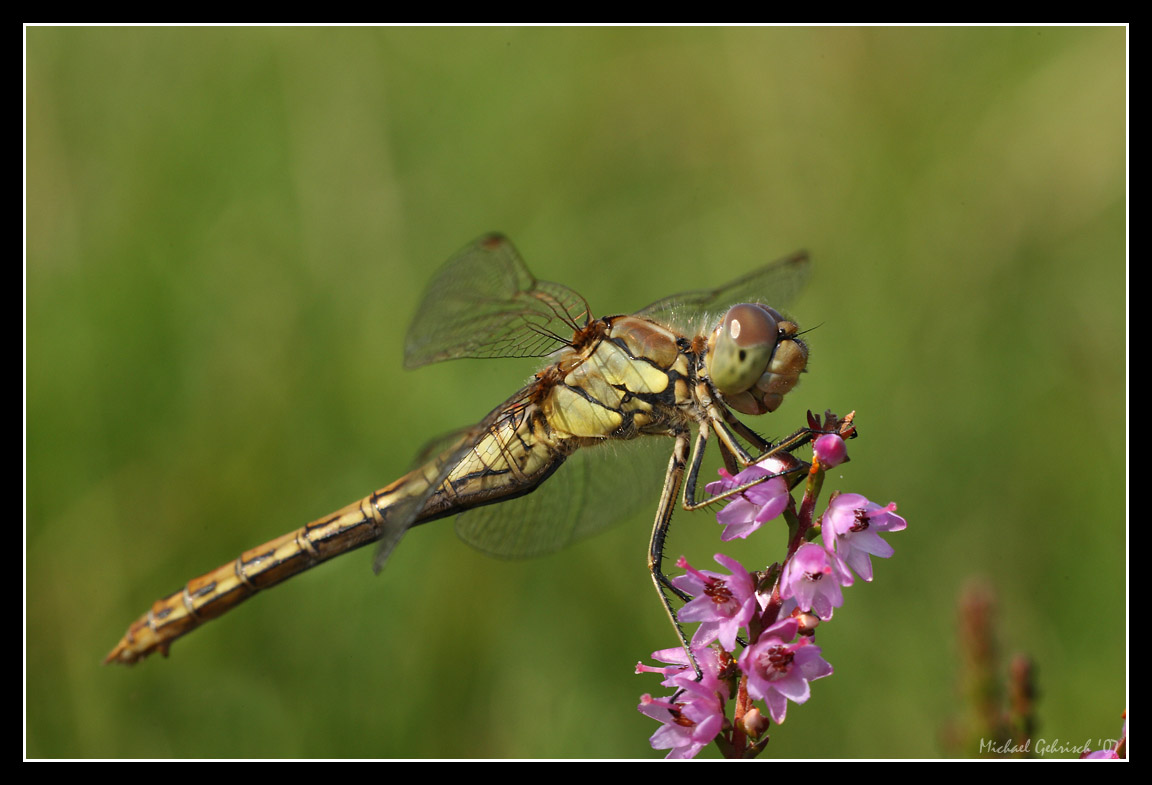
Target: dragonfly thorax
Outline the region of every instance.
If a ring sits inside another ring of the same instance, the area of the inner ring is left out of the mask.
[[[808,351],[806,344],[797,336],[798,326],[773,309],[762,305],[745,303],[731,307],[710,337],[705,362],[707,374],[713,387],[730,407],[744,414],[757,415],[773,411],[780,405],[785,394],[795,386],[806,366]]]

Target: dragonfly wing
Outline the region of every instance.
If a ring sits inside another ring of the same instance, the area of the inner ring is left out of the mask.
[[[545,356],[570,342],[574,333],[590,321],[588,305],[578,293],[562,285],[538,280],[533,276],[510,241],[501,234],[490,234],[478,239],[451,258],[432,279],[409,329],[405,346],[405,366],[411,368],[452,358],[533,357]]]
[[[747,302],[760,303],[778,308],[784,307],[796,297],[806,283],[811,271],[810,261],[806,252],[800,251],[770,264],[715,289],[684,292],[661,299],[640,310],[636,315],[683,329],[698,328],[702,317],[708,315],[717,316],[732,305]]]
[[[441,435],[425,444],[417,456],[417,464],[408,475],[380,492],[386,495],[386,513],[380,534],[373,569],[379,572],[402,537],[421,517],[428,503],[453,472],[491,431],[498,422],[521,408],[533,396],[534,386],[529,385],[492,411],[478,425]],[[413,492],[402,492],[409,487]]]
[[[483,433],[488,423],[486,419],[480,426],[451,434],[429,443],[422,452],[430,451],[435,444],[439,448],[439,456],[422,462],[416,471],[420,471],[427,485],[423,493],[409,495],[389,505],[388,512],[379,536],[373,564],[374,571],[378,573],[382,570],[393,550],[424,509],[425,504],[447,478],[453,469],[473,447],[478,436]]]
[[[461,444],[477,430],[475,425],[466,428],[458,429],[442,434],[426,442],[412,460],[409,468],[414,469],[424,465],[440,456],[450,449]]]
[[[506,559],[529,558],[548,554],[599,532],[654,504],[664,482],[672,441],[657,437],[642,437],[628,442],[612,441],[578,450],[535,492],[498,504],[467,511],[457,518],[456,530],[461,539],[487,555]]]
[[[409,331],[405,354],[408,368],[457,357],[513,357],[544,356],[570,342],[572,335],[590,322],[587,302],[572,289],[534,279],[510,242],[500,234],[484,236],[449,260],[432,281]],[[658,497],[666,474],[670,441],[647,436],[625,442],[613,441],[575,451],[538,490],[464,512],[457,519],[458,536],[481,551],[500,558],[523,558],[547,554],[610,526]],[[809,274],[808,258],[802,251],[715,289],[686,292],[659,300],[640,311],[637,315],[672,325],[696,326],[701,317],[740,302],[762,302],[779,306],[791,300],[801,289]],[[451,434],[432,443],[439,457],[426,465],[431,489],[439,486],[491,423],[486,421],[476,428]],[[419,514],[432,489],[385,533],[377,565]]]

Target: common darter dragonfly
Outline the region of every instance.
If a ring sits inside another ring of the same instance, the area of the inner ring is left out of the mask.
[[[732,474],[769,453],[802,466],[789,452],[811,435],[803,430],[776,446],[760,437],[732,414],[760,415],[775,410],[806,368],[808,352],[797,325],[766,303],[784,304],[796,294],[809,274],[807,255],[796,253],[715,289],[686,292],[656,301],[634,314],[593,318],[585,299],[568,287],[535,279],[507,238],[490,233],[449,259],[432,280],[407,335],[404,364],[410,368],[452,358],[549,357],[549,364],[475,426],[438,442],[419,468],[357,502],[244,553],[153,604],[129,629],[104,662],[132,664],[154,652],[166,653],[174,641],[259,592],[331,558],[371,543],[379,543],[375,564],[378,571],[403,535],[416,525],[463,512],[456,527],[463,540],[495,556],[520,557],[548,553],[606,526],[619,510],[584,500],[582,484],[589,462],[626,461],[604,446],[645,437],[671,438],[672,446],[650,541],[648,567],[665,609],[676,624],[668,592],[682,595],[661,572],[663,544],[682,485],[684,508],[692,510],[742,491],[742,487],[697,503],[696,486],[705,448],[714,434],[724,463]],[[617,499],[628,494],[627,473],[613,469]],[[551,492],[566,476],[567,495]],[[559,469],[560,474],[538,493],[533,493]],[[697,434],[690,458],[691,427]]]

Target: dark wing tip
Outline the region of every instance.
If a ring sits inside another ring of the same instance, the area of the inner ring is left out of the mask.
[[[500,246],[510,242],[506,235],[500,232],[490,232],[481,236],[478,240],[476,244],[482,247],[486,250],[491,251],[497,250]]]

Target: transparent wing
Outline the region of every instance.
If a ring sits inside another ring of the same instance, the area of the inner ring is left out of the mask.
[[[598,445],[577,450],[533,492],[460,513],[457,517],[456,530],[461,539],[487,555],[505,559],[530,558],[551,553],[608,528],[642,510],[651,508],[663,485],[673,440],[657,436],[647,436],[627,441],[608,440]],[[415,457],[415,468],[422,467],[429,482],[427,493],[405,500],[403,509],[393,506],[379,544],[375,566],[378,572],[397,543],[418,516],[425,502],[465,455],[487,431],[501,410],[497,410],[477,426],[447,433],[430,440]]]
[[[501,235],[487,235],[459,253],[442,268],[431,283],[409,331],[406,347],[406,366],[412,367],[457,357],[513,357],[544,356],[571,341],[572,334],[588,324],[591,316],[585,299],[566,287],[534,279],[509,241]],[[478,550],[499,558],[523,558],[548,554],[608,527],[657,500],[666,474],[672,439],[646,436],[625,442],[613,441],[575,451],[535,492],[461,513],[456,521],[459,536]],[[636,315],[675,326],[696,327],[702,317],[741,302],[760,302],[779,307],[792,300],[809,278],[808,256],[801,251],[715,289],[685,292],[653,302]],[[435,439],[421,453],[421,463],[428,459],[430,488],[438,486],[487,426],[488,422]],[[378,566],[418,513],[427,496],[401,517],[405,522],[381,542]]]
[[[745,302],[757,302],[777,308],[786,307],[804,287],[812,269],[806,252],[800,251],[770,264],[715,289],[683,292],[658,300],[639,311],[636,315],[693,333],[705,315],[715,315],[733,305]]]
[[[430,440],[422,446],[420,450],[412,459],[409,469],[414,469],[424,465],[440,456],[448,450],[464,443],[470,435],[477,431],[477,426],[471,426],[442,434]]]
[[[511,242],[501,234],[490,234],[482,237],[452,257],[433,277],[409,329],[405,346],[405,366],[411,368],[452,358],[533,357],[546,356],[571,341],[574,332],[588,324],[590,315],[587,303],[578,293],[562,285],[537,280],[529,271]]]
[[[548,554],[606,529],[643,509],[654,509],[664,482],[673,442],[670,438],[648,436],[625,442],[610,442],[577,450],[537,491],[509,501],[468,511],[458,516],[456,530],[461,539],[487,555],[506,559],[529,558]]]
[[[516,395],[491,412],[477,425],[445,434],[430,440],[418,453],[413,471],[419,473],[419,478],[410,481],[424,483],[422,491],[405,495],[389,502],[383,527],[380,534],[374,561],[374,569],[377,573],[382,569],[393,550],[424,510],[426,504],[448,477],[454,469],[489,431],[492,426],[511,409],[520,405],[531,397],[535,386],[529,384]]]
[[[424,493],[412,495],[391,506],[380,534],[373,563],[373,569],[377,574],[382,570],[395,547],[410,528],[423,509],[427,501],[464,456],[487,425],[487,420],[478,426],[460,431],[426,446],[422,452],[432,453],[430,459],[420,462],[427,485]],[[436,454],[431,452],[432,444],[437,444],[439,449]]]

